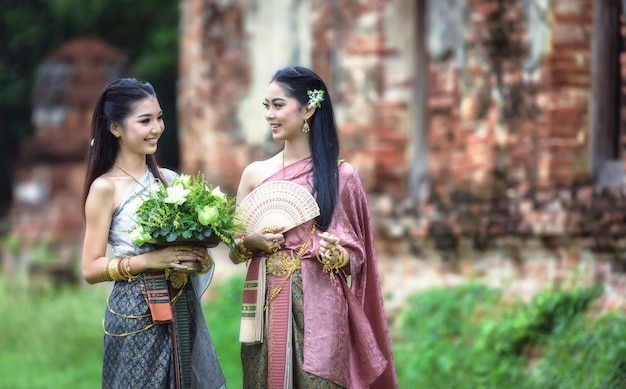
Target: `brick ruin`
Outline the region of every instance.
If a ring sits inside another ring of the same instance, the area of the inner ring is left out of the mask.
[[[623,137],[625,92],[624,13],[621,2],[595,2],[591,0],[516,0],[384,1],[284,2],[270,12],[262,2],[227,2],[188,0],[182,1],[181,71],[179,89],[179,127],[183,171],[201,170],[233,194],[244,165],[275,150],[277,146],[256,134],[264,129],[263,112],[250,110],[244,101],[252,95],[261,102],[260,82],[266,84],[276,68],[295,63],[313,68],[326,80],[336,109],[344,156],[358,168],[368,192],[380,252],[388,259],[407,257],[471,278],[488,279],[496,268],[500,279],[518,280],[531,293],[540,285],[601,280],[607,287],[607,293],[620,297],[625,285],[622,275],[626,261]],[[285,19],[282,8],[292,13]]]
[[[531,293],[543,285],[601,280],[607,287],[607,304],[622,305],[626,257],[623,159],[626,89],[625,23],[623,2],[595,2],[591,0],[430,0],[424,1],[382,0],[372,1],[344,0],[328,2],[284,0],[280,3],[182,0],[178,98],[178,130],[181,172],[203,171],[209,181],[234,194],[243,167],[251,161],[268,155],[279,147],[269,140],[260,104],[268,80],[277,68],[293,63],[311,67],[325,79],[334,102],[344,157],[357,167],[368,193],[380,256],[386,259],[384,271],[416,276],[416,288],[434,285],[424,278],[425,273],[435,278],[453,274],[464,280],[478,278]],[[37,126],[36,135],[24,148],[17,187],[40,203],[15,204],[14,230],[26,237],[55,237],[82,234],[78,203],[66,199],[81,196],[83,151],[89,132],[72,131],[88,124],[90,93],[100,89],[105,80],[126,68],[126,56],[97,44],[99,55],[68,54],[54,58],[84,70],[63,73],[64,88],[35,89],[35,106],[61,100],[65,109],[42,111],[52,126]],[[67,216],[43,220],[43,198],[49,213]],[[84,80],[89,88],[69,87],[69,80]],[[410,264],[390,265],[410,257]],[[38,187],[35,174],[48,184]]]
[[[41,66],[32,94],[32,122],[35,133],[21,146],[14,185],[15,194],[11,212],[11,226],[8,239],[3,251],[3,268],[9,273],[29,265],[36,268],[40,264],[53,264],[52,274],[56,277],[75,281],[74,266],[80,262],[80,250],[84,228],[84,222],[81,205],[85,172],[85,162],[90,140],[93,107],[102,88],[112,80],[126,74],[128,62],[126,54],[98,40],[81,38],[66,43],[50,53]]]

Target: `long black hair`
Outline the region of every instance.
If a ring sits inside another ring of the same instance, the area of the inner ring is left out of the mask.
[[[111,123],[123,123],[128,118],[137,102],[148,97],[156,97],[156,92],[150,83],[132,78],[121,78],[110,83],[101,92],[94,109],[91,128],[92,132],[91,146],[88,153],[87,168],[83,198],[83,207],[91,185],[95,179],[110,170],[114,164],[119,148],[119,141],[110,131]],[[163,182],[155,156],[155,154],[146,155],[146,163],[155,177]]]
[[[309,103],[308,90],[324,90],[324,100],[309,120],[310,132],[310,149],[313,165],[313,193],[320,208],[320,214],[317,219],[316,223],[321,230],[326,230],[331,222],[332,216],[337,200],[339,184],[338,179],[338,168],[339,142],[332,104],[326,85],[316,73],[306,67],[294,66],[278,70],[272,78],[272,82],[280,83],[288,96],[296,99],[301,108]]]

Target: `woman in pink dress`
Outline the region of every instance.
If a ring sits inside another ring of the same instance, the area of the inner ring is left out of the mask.
[[[289,67],[277,71],[268,87],[264,104],[273,139],[284,143],[283,149],[268,159],[251,163],[243,170],[237,197],[239,202],[261,184],[279,180],[296,182],[313,195],[320,209],[319,216],[290,229],[280,226],[264,226],[241,236],[230,256],[235,263],[247,263],[248,267],[242,312],[241,351],[245,388],[397,388],[397,380],[381,293],[366,196],[357,172],[349,163],[339,160],[339,143],[331,100],[324,82],[312,70],[302,67]]]

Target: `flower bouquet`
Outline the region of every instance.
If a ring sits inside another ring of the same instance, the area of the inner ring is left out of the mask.
[[[192,180],[191,176],[183,174],[175,178],[167,188],[160,182],[158,189],[145,199],[136,212],[136,226],[130,233],[130,240],[137,245],[152,244],[160,246],[175,245],[193,245],[209,247],[215,247],[221,242],[231,247],[234,241],[234,235],[243,231],[243,226],[236,218],[236,208],[235,199],[221,192],[219,186],[215,188],[208,186],[202,173],[198,172],[197,176]]]

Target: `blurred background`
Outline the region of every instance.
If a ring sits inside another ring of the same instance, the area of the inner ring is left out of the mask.
[[[201,170],[209,182],[234,196],[242,169],[253,160],[269,156],[277,149],[265,122],[262,102],[267,84],[276,70],[287,65],[309,66],[325,80],[336,112],[343,156],[357,168],[367,192],[376,242],[379,269],[401,388],[623,388],[626,384],[626,330],[624,313],[626,284],[626,209],[623,150],[626,144],[626,0],[189,0],[156,2],[143,0],[0,0],[0,284],[0,388],[92,388],[100,386],[102,342],[101,321],[109,285],[85,286],[79,271],[84,224],[81,203],[93,105],[101,89],[111,80],[130,75],[153,83],[165,114],[166,130],[159,144],[159,164],[189,175]],[[206,297],[205,313],[231,388],[241,387],[237,335],[243,268],[229,264],[224,247],[217,247],[217,275]]]

